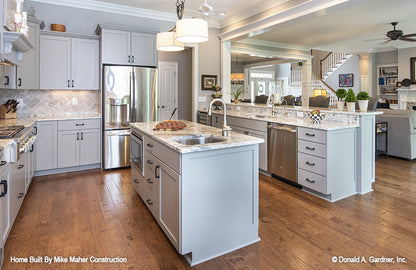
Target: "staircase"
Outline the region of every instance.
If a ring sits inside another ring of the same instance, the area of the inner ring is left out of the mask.
[[[330,99],[329,107],[335,107],[336,105],[337,100],[336,91],[331,87],[323,80],[316,75],[316,74],[312,72],[312,88],[315,89],[325,89],[327,93],[327,95]]]
[[[320,78],[325,81],[330,75],[334,72],[342,65],[351,57],[351,55],[342,53],[334,52],[330,52],[326,57],[321,60],[320,61]]]

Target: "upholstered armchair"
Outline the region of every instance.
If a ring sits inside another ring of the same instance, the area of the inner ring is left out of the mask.
[[[295,97],[292,95],[286,95],[288,96],[284,96],[283,99],[284,100],[287,102],[284,102],[283,100],[282,104],[283,105],[294,105],[295,101]]]
[[[317,107],[328,108],[329,106],[330,98],[325,96],[320,95],[320,96],[313,97],[309,97],[309,107]]]
[[[268,99],[268,96],[264,95],[258,95],[260,96],[255,96],[255,98],[254,103],[257,104],[266,104]]]

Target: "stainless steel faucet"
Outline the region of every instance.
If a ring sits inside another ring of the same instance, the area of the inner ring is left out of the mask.
[[[226,106],[225,102],[221,99],[214,99],[210,101],[208,115],[211,116],[212,114],[212,107],[215,102],[219,102],[223,104],[223,119],[224,117],[222,131],[222,136],[227,137],[230,133],[232,129],[231,127],[227,126],[226,119]]]

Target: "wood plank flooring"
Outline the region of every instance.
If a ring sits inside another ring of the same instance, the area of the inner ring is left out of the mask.
[[[380,159],[376,162],[376,179],[373,192],[363,195],[355,195],[333,204],[264,175],[260,174],[260,217],[259,228],[260,242],[193,267],[195,269],[382,269],[416,269],[416,163],[394,158]],[[176,252],[138,196],[130,182],[130,170],[108,171],[92,170],[79,173],[72,173],[35,178],[19,213],[6,244],[3,269],[191,269],[185,259]],[[21,257],[38,256],[127,257],[127,263],[116,264],[90,263],[19,264],[10,262],[10,256]],[[363,255],[367,261],[371,257],[405,257],[407,264],[360,263],[332,263],[332,256],[354,257]]]

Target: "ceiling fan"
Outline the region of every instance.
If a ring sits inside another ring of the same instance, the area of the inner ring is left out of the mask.
[[[384,43],[390,42],[391,41],[400,40],[405,41],[416,42],[416,39],[410,37],[416,37],[416,33],[403,35],[403,31],[398,29],[396,29],[398,22],[392,22],[391,25],[395,28],[392,30],[387,32],[386,35],[387,39]]]
[[[207,3],[207,0],[205,0],[205,2],[200,6],[199,7],[199,11],[202,15],[211,17],[216,19],[220,19],[221,20],[225,18],[227,13],[226,9],[223,8],[219,9],[215,9]]]

